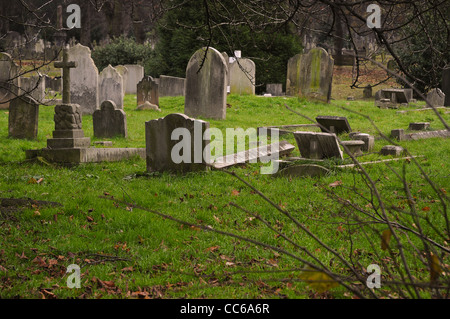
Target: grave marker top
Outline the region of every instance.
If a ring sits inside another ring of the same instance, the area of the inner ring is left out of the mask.
[[[316,121],[322,126],[332,133],[340,134],[343,132],[350,132],[352,131],[346,117],[332,116],[318,116],[317,118],[316,116]],[[326,132],[322,127],[321,128],[322,132]]]
[[[61,61],[54,62],[54,67],[57,68],[62,68],[63,72],[62,76],[63,78],[62,100],[63,104],[70,104],[70,70],[72,68],[76,68],[78,64],[74,61],[69,61],[69,56],[67,48],[63,49],[63,60]]]

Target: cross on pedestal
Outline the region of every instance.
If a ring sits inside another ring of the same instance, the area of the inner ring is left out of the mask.
[[[74,68],[78,66],[77,65],[76,61],[69,61],[68,50],[69,49],[64,48],[63,51],[63,60],[61,61],[54,62],[54,67],[57,68],[62,68],[63,70],[63,81],[62,100],[63,104],[70,104],[70,68]]]

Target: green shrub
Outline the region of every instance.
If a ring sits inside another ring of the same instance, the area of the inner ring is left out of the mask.
[[[136,43],[132,38],[119,37],[114,39],[111,43],[103,46],[96,46],[92,53],[92,57],[99,71],[102,70],[110,64],[113,66],[127,64],[136,64],[144,61],[152,56],[152,50],[150,46]]]

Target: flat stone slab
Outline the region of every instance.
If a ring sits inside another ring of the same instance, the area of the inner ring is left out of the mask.
[[[314,132],[305,132],[297,131],[293,133],[300,151],[302,157],[311,159],[338,158],[343,159],[343,154],[339,146],[337,139],[336,134],[332,133]]]
[[[346,117],[332,116],[318,116],[317,118],[316,116],[316,121],[322,126],[328,130],[329,132],[338,134],[338,135],[345,132],[350,132],[352,131],[350,126]],[[328,132],[325,130],[321,127],[322,132]]]
[[[278,156],[282,156],[290,154],[296,147],[286,141],[282,141],[280,142],[258,147],[241,152],[236,153],[221,157],[216,158],[213,166],[218,169],[253,161],[258,159],[277,154],[278,152]]]
[[[283,169],[279,171],[272,176],[277,177],[301,177],[299,178],[306,177],[319,177],[324,176],[329,173],[329,170],[324,167],[319,165],[309,164],[305,164],[301,165],[293,165]]]
[[[354,140],[360,140],[364,142],[364,144],[362,147],[362,151],[368,152],[372,150],[374,146],[375,140],[376,139],[372,136],[368,134],[364,133],[356,133],[354,134],[349,134],[350,138]]]
[[[25,152],[27,160],[40,156],[51,162],[69,164],[75,164],[95,162],[108,162],[125,160],[137,156],[138,156],[145,160],[145,148],[79,148],[57,149],[51,149],[43,148],[45,149],[33,150],[28,150]]]
[[[355,156],[359,156],[363,154],[362,149],[362,148],[365,144],[364,141],[358,140],[352,140],[350,141],[343,141],[340,143],[344,146],[346,146],[350,153],[354,155]]]
[[[387,145],[381,148],[380,154],[382,155],[389,156],[387,155],[399,156],[403,153],[404,149],[402,147],[393,145]]]
[[[450,137],[450,131],[446,130],[427,131],[414,133],[405,133],[403,129],[396,129],[391,131],[391,136],[396,139],[400,141],[407,140],[417,140],[431,138],[439,137],[442,138],[446,138]]]
[[[430,123],[428,122],[416,122],[414,123],[410,123],[409,126],[409,130],[419,131],[428,129],[430,127]]]

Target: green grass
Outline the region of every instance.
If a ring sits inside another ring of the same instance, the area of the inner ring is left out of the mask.
[[[0,214],[0,298],[50,298],[53,294],[58,298],[134,298],[139,290],[151,297],[174,298],[304,298],[319,297],[303,283],[274,281],[270,278],[297,278],[300,272],[263,273],[259,271],[287,270],[304,266],[293,258],[237,239],[179,224],[146,211],[128,207],[100,197],[105,196],[123,199],[195,224],[207,225],[283,248],[304,257],[298,249],[292,247],[250,215],[230,205],[231,201],[261,216],[312,252],[335,271],[345,271],[339,263],[316,242],[299,230],[295,225],[237,179],[223,172],[190,173],[184,176],[165,174],[145,174],[145,161],[140,159],[111,163],[86,164],[71,168],[47,165],[39,161],[25,161],[25,150],[45,147],[54,127],[52,106],[40,106],[38,139],[32,141],[8,139],[8,116],[6,110],[0,110],[0,197],[28,198],[61,203],[59,207],[38,207]],[[356,194],[370,196],[361,177],[353,170],[338,170],[331,160],[323,164],[332,170],[330,174],[319,179],[278,179],[259,174],[260,164],[248,164],[231,169],[293,215],[323,241],[345,256],[350,249],[358,250],[359,262],[365,266],[375,262],[370,245],[358,228],[345,225],[347,208],[327,196],[328,185],[339,180],[343,186],[335,189],[339,195],[362,205],[368,204]],[[321,115],[346,116],[353,130],[379,135],[365,118],[337,107],[341,106],[369,115],[383,133],[389,135],[391,129],[408,127],[409,122],[430,121],[433,129],[442,129],[443,125],[431,111],[397,114],[395,110],[382,110],[373,106],[373,102],[336,100],[330,105],[317,104],[290,98],[247,97],[231,95],[228,99],[227,119],[222,121],[210,120],[210,126],[221,129],[224,135],[226,128],[247,128],[264,126],[309,123],[306,119],[287,111],[285,104],[312,118]],[[125,98],[125,110],[127,114],[128,139],[113,138],[114,147],[145,147],[144,122],[176,112],[183,113],[184,98],[160,98],[161,112],[136,111],[136,97],[128,94]],[[440,189],[448,190],[448,170],[447,162],[450,146],[448,139],[430,139],[418,141],[401,142],[413,155],[424,155],[418,160]],[[430,218],[439,230],[445,229],[436,195],[413,164],[406,164],[406,171],[409,184],[419,209]],[[385,164],[366,166],[387,201],[398,206],[406,206],[401,184]],[[82,266],[81,289],[67,289],[65,270],[72,263]],[[83,132],[93,140],[92,116],[83,116]],[[327,293],[328,297],[343,298],[349,297],[341,286]],[[359,160],[369,161],[386,158],[377,154],[369,154]],[[418,279],[429,275],[419,267],[413,270]],[[351,244],[342,228],[353,231]],[[388,143],[378,138],[375,151]],[[404,161],[389,164],[401,171]],[[443,117],[448,121],[450,116],[440,109]],[[387,251],[381,251],[382,256],[389,258]],[[295,145],[295,140],[289,136],[288,141]],[[374,242],[378,247],[380,239],[375,237]],[[299,155],[297,148],[293,155]],[[347,157],[343,162],[351,162]]]

